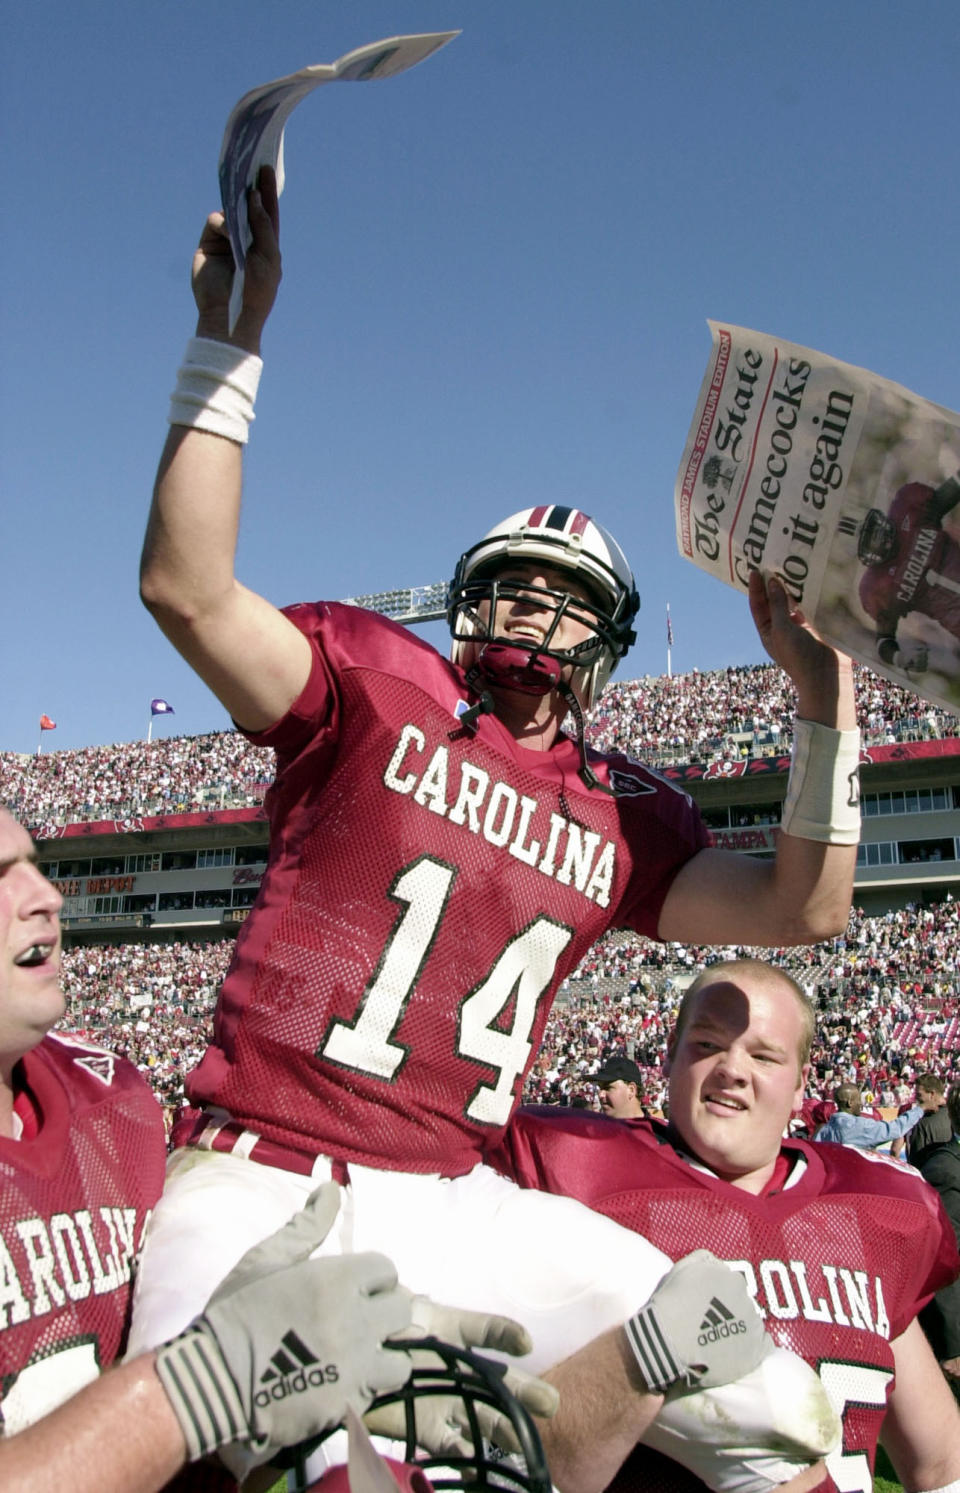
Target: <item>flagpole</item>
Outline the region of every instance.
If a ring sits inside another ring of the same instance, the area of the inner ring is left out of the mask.
[[[672,679],[672,643],[673,639],[669,603],[667,603],[666,612],[667,610],[667,677]]]
[[[168,701],[160,697],[156,697],[150,701],[150,718],[148,727],[147,740],[148,744],[152,742],[152,731],[153,719],[158,715],[174,714],[175,712],[173,708]]]
[[[41,755],[42,751],[43,732],[46,730],[52,730],[56,729],[56,723],[49,718],[45,712],[41,714],[39,722],[40,733],[36,755]]]

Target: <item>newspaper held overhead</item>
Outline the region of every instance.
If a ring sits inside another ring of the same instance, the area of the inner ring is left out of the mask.
[[[876,375],[801,346],[741,328],[710,322],[713,347],[676,481],[675,498],[678,547],[682,555],[727,584],[745,591],[751,569],[779,575],[792,599],[824,639],[877,672],[953,712],[960,712],[960,416]]]
[[[454,31],[392,37],[353,50],[333,63],[312,65],[249,91],[238,102],[227,120],[218,165],[222,206],[236,266],[229,310],[230,330],[235,324],[241,306],[245,257],[251,238],[247,217],[246,196],[263,165],[276,169],[278,194],[284,185],[283,144],[285,122],[300,100],[320,85],[337,81],[364,81],[391,77],[417,64],[461,33]]]

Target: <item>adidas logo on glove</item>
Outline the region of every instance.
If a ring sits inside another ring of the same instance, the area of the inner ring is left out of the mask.
[[[743,1276],[704,1250],[693,1252],[669,1269],[646,1304],[623,1325],[646,1388],[660,1394],[679,1384],[688,1389],[728,1383],[755,1367],[770,1349],[773,1340],[765,1333],[762,1319],[748,1293]]]
[[[746,1322],[735,1317],[718,1298],[713,1297],[700,1327],[697,1342],[701,1346],[716,1342],[722,1338],[727,1338],[746,1332]]]
[[[336,1364],[323,1366],[292,1329],[282,1337],[281,1345],[271,1356],[270,1365],[260,1377],[260,1387],[254,1395],[254,1404],[263,1409],[272,1401],[279,1401],[290,1395],[305,1392],[308,1388],[338,1382],[340,1373]]]

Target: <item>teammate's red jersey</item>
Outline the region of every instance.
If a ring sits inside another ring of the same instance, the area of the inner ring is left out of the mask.
[[[5,1434],[23,1429],[93,1379],[123,1350],[128,1323],[132,1269],[150,1213],[162,1190],[166,1153],[162,1113],[144,1080],[125,1059],[67,1038],[49,1036],[21,1060],[18,1108],[27,1107],[27,1122],[21,1139],[0,1138],[0,1419]]]
[[[844,1422],[843,1448],[828,1459],[826,1488],[869,1487],[869,1481],[848,1481],[857,1458],[871,1469],[895,1367],[889,1341],[902,1333],[933,1293],[960,1272],[955,1236],[937,1195],[913,1170],[889,1158],[843,1146],[784,1141],[781,1190],[758,1197],[721,1180],[677,1153],[667,1141],[667,1128],[658,1122],[623,1122],[579,1111],[520,1109],[490,1161],[523,1185],[572,1196],[641,1234],[676,1259],[704,1247],[742,1271],[776,1341],[814,1365]],[[624,1493],[678,1493],[704,1486],[677,1464],[647,1449],[630,1458],[613,1486]]]
[[[897,619],[912,611],[919,611],[932,618],[956,637],[960,638],[960,546],[936,523],[927,517],[927,506],[933,490],[924,484],[912,483],[900,489],[890,506],[888,516],[897,529],[898,549],[896,557],[887,564],[868,566],[860,582],[860,597],[865,609],[881,626],[893,628]]]
[[[548,753],[526,749],[489,713],[468,729],[459,722],[468,698],[463,673],[405,629],[357,607],[321,604],[290,609],[291,618],[315,644],[312,677],[286,719],[254,739],[278,751],[278,775],[268,797],[271,836],[268,868],[221,992],[214,1041],[187,1086],[193,1104],[216,1106],[269,1140],[390,1169],[461,1174],[506,1123],[537,1048],[555,987],[612,924],[655,935],[661,904],[678,868],[707,843],[707,834],[689,798],[629,759],[594,757],[595,770],[617,795],[584,787],[575,743],[565,736]]]

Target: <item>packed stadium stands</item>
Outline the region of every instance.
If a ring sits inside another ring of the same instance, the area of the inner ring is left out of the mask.
[[[196,808],[259,805],[273,773],[271,752],[252,746],[235,731],[51,752],[28,756],[0,751],[0,795],[16,817],[33,826],[171,813]],[[654,765],[726,757],[789,752],[794,706],[792,689],[784,673],[771,664],[614,682],[605,691],[592,716],[588,736],[599,749],[619,749]],[[863,668],[855,668],[858,712],[866,745],[957,736],[958,720]]]
[[[0,751],[0,794],[7,807],[25,824],[32,826],[98,820],[132,818],[201,808],[260,803],[273,774],[273,753],[253,746],[235,731],[51,752],[28,756]]]

